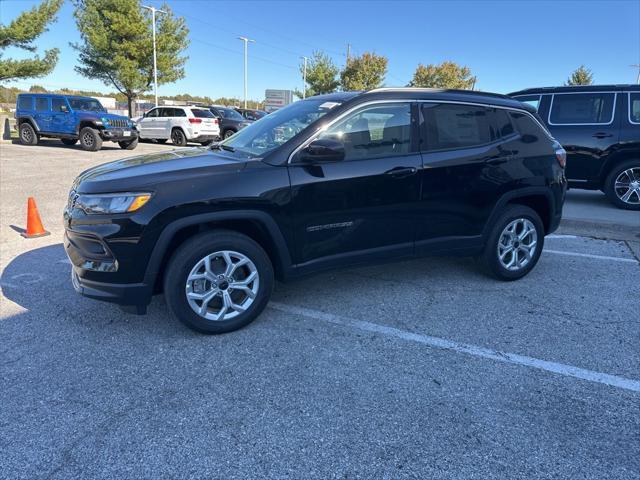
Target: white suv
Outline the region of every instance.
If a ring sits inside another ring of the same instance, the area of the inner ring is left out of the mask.
[[[185,146],[189,141],[207,145],[220,138],[220,128],[218,119],[207,109],[188,106],[173,106],[171,107],[157,107],[152,109],[136,122],[140,138],[156,140],[162,144],[170,139],[175,146]]]

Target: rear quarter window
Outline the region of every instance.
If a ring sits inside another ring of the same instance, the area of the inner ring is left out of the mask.
[[[640,124],[640,93],[629,93],[629,122],[636,124]]]
[[[22,95],[18,97],[18,109],[25,110],[33,110],[33,96],[28,96]]]

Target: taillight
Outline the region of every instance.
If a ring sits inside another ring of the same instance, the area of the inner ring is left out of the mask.
[[[190,118],[188,119],[190,123],[195,123],[197,124],[202,123],[202,119],[200,118]]]
[[[561,146],[557,145],[555,149],[555,152],[556,158],[559,164],[562,168],[566,168],[566,161],[567,155],[565,150]]]
[[[217,125],[218,123],[219,125],[219,121],[218,118],[215,118],[213,121],[213,123]]]

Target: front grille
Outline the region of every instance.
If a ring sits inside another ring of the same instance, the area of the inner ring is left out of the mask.
[[[75,207],[77,200],[79,196],[76,192],[75,190],[71,190],[69,194],[67,206],[68,211],[70,211]]]
[[[120,119],[110,119],[109,121],[109,125],[113,127],[128,127],[128,120]]]

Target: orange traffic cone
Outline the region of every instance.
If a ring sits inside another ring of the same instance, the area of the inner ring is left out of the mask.
[[[51,233],[47,231],[44,228],[38,212],[35,200],[33,197],[28,197],[28,203],[27,226],[26,232],[20,234],[26,238],[33,238],[45,236]]]

